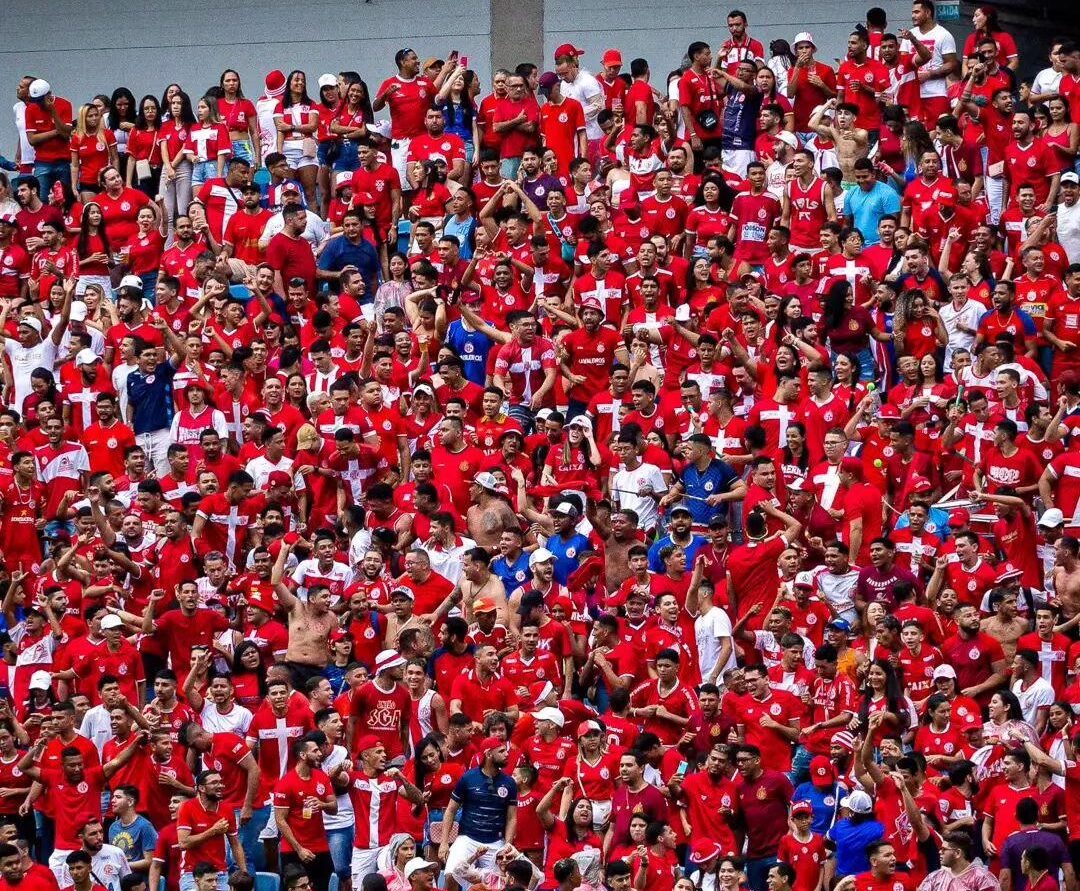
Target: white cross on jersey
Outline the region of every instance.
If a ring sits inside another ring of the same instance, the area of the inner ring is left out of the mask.
[[[1065,660],[1066,656],[1065,652],[1054,648],[1052,642],[1047,641],[1043,641],[1038,651],[1038,657],[1041,668],[1041,677],[1048,682],[1052,683],[1053,664],[1056,662],[1061,662]]]
[[[870,276],[870,268],[856,259],[849,259],[843,266],[830,268],[829,273],[839,278],[843,278],[850,284],[854,286],[858,280]]]
[[[276,740],[279,769],[278,778],[284,776],[288,764],[290,748],[295,740],[300,738],[304,731],[303,726],[289,726],[287,717],[276,717],[274,728],[258,728],[258,739],[260,747],[273,744],[271,741]]]

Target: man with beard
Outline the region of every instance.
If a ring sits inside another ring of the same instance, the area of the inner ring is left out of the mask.
[[[336,815],[339,803],[329,777],[321,769],[324,748],[327,742],[326,735],[320,731],[314,731],[305,735],[294,743],[295,766],[278,781],[274,790],[273,799],[276,824],[281,837],[281,866],[286,869],[291,864],[305,868],[316,891],[328,891],[330,878],[334,871],[326,830],[323,821],[315,816],[321,814]]]

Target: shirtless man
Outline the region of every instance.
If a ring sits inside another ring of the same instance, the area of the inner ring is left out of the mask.
[[[330,609],[331,594],[327,586],[315,585],[308,589],[307,601],[300,600],[283,580],[285,565],[293,546],[283,541],[271,577],[271,583],[287,616],[289,639],[285,661],[294,674],[294,685],[300,688],[309,678],[323,674],[329,657],[329,634],[339,626],[338,617]]]
[[[1071,619],[1080,612],[1080,540],[1069,536],[1064,536],[1056,542],[1055,567],[1053,571],[1053,583],[1056,604],[1060,608],[1063,621]]]
[[[503,531],[520,526],[517,517],[504,496],[508,495],[506,488],[499,486],[494,475],[488,472],[480,472],[474,477],[470,492],[473,503],[468,509],[466,518],[469,535],[478,546],[494,551],[498,546]]]
[[[430,635],[431,631],[430,627],[414,615],[415,596],[411,589],[405,586],[399,586],[390,591],[390,604],[391,610],[386,617],[386,630],[384,640],[384,646],[388,649],[398,649],[399,639],[403,631],[412,628]]]
[[[631,575],[628,553],[631,547],[640,542],[636,535],[636,515],[631,510],[616,510],[610,516],[610,524],[605,531],[597,518],[589,517],[596,531],[604,539],[605,577],[607,591],[614,594]]]
[[[808,125],[818,134],[834,142],[839,166],[842,172],[842,182],[846,185],[855,183],[854,166],[855,160],[869,156],[869,138],[866,130],[854,126],[858,110],[856,105],[848,103],[838,103],[836,98],[832,98],[813,112]],[[834,111],[834,124],[825,122],[825,114],[830,110]]]
[[[469,550],[463,555],[462,576],[458,584],[461,591],[466,620],[471,624],[476,620],[473,611],[473,603],[483,597],[496,605],[497,621],[505,626],[508,622],[506,593],[503,583],[490,569],[491,555],[487,548],[477,547]]]
[[[1007,659],[1011,661],[1015,654],[1016,643],[1029,629],[1028,621],[1017,614],[1018,595],[1010,590],[997,588],[989,594],[989,607],[992,614],[981,621],[980,630],[999,641]]]

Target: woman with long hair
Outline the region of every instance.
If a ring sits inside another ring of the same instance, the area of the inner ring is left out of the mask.
[[[112,254],[101,207],[95,200],[84,204],[76,248],[79,261],[79,277],[77,285],[76,295],[81,296],[89,284],[95,283],[101,286],[106,294],[111,294],[111,282],[109,271]]]
[[[925,292],[918,288],[900,292],[893,318],[893,334],[897,352],[912,356],[919,359],[936,353],[948,344],[949,336],[941,317],[928,298]]]
[[[780,91],[785,93],[787,86],[787,81],[790,70],[795,66],[797,60],[788,41],[784,39],[775,39],[770,42],[769,47],[770,58],[766,61],[766,66],[773,74]]]
[[[759,68],[755,76],[754,84],[761,96],[761,107],[774,104],[780,107],[782,114],[782,129],[794,133],[794,110],[790,99],[785,95],[786,85],[786,71],[782,75],[770,66]],[[782,43],[786,41],[773,41]]]
[[[202,184],[211,179],[224,177],[226,161],[232,152],[229,130],[219,115],[217,100],[211,96],[205,94],[198,102],[196,108],[196,123],[189,128],[187,139],[184,146],[184,151],[192,166],[191,182],[192,192],[197,193]]]
[[[152,304],[155,302],[155,292],[161,260],[165,247],[163,234],[159,230],[159,223],[152,207],[142,207],[136,217],[137,230],[119,249],[125,271],[137,276],[142,282],[144,298]]]
[[[171,83],[164,89],[159,105],[162,111],[162,120],[169,120],[172,115],[172,98],[183,91],[182,87],[177,83]]]
[[[1012,35],[1002,29],[999,22],[997,9],[989,5],[979,5],[974,11],[972,17],[973,30],[965,40],[963,48],[963,66],[962,75],[966,78],[968,74],[969,58],[975,54],[981,41],[989,38],[996,42],[998,49],[998,65],[1017,71],[1019,67],[1019,56],[1016,42]]]
[[[722,176],[708,173],[703,179],[694,198],[693,205],[687,217],[685,227],[684,256],[689,261],[696,255],[707,255],[706,246],[710,238],[717,236],[726,236],[732,225],[730,211],[735,195]]]
[[[309,207],[314,207],[315,203],[319,164],[316,137],[319,128],[320,112],[308,93],[305,72],[297,69],[290,72],[286,80],[286,88],[274,111],[274,120],[277,131],[277,150],[285,155],[289,168],[294,171],[304,190],[306,201]]]
[[[1042,142],[1053,150],[1054,166],[1047,171],[1050,173],[1062,173],[1074,170],[1080,144],[1080,124],[1072,122],[1068,102],[1065,97],[1055,97],[1046,102],[1046,110],[1049,116],[1049,123],[1042,137]]]
[[[151,95],[145,95],[140,102],[135,123],[127,136],[127,164],[125,174],[125,181],[127,185],[136,187],[150,198],[155,200],[159,193],[162,164],[160,152],[156,151],[161,123],[161,110],[157,99]]]
[[[407,832],[399,832],[394,834],[379,855],[378,862],[379,873],[386,879],[387,891],[409,891],[411,886],[405,875],[404,869],[407,863],[417,855],[416,842]]]
[[[251,640],[243,640],[235,646],[232,656],[232,672],[230,677],[234,690],[236,703],[250,709],[259,706],[265,695],[265,683],[261,655],[257,645]]]
[[[863,732],[871,732],[876,747],[885,736],[900,736],[908,730],[911,707],[904,694],[898,673],[886,659],[874,659],[867,669],[858,716],[851,722]]]
[[[128,150],[128,143],[129,137],[136,124],[138,108],[133,93],[126,87],[121,86],[115,89],[110,98],[109,109],[105,122],[108,128],[115,136],[121,172],[125,174],[129,163]]]
[[[850,353],[836,353],[833,357],[832,365],[834,380],[833,392],[847,407],[849,412],[853,414],[855,410],[869,391],[866,382],[859,380],[860,367],[858,358]]]
[[[185,150],[190,131],[196,122],[189,95],[180,90],[172,94],[167,107],[169,116],[160,129],[158,140],[162,169],[163,192],[166,222],[171,236],[177,217],[186,215],[192,198],[192,163]]]
[[[219,114],[228,131],[232,156],[246,160],[253,168],[257,167],[262,156],[261,152],[257,114],[254,102],[244,96],[239,73],[233,69],[225,69],[219,77],[219,86],[221,94],[217,101]]]
[[[552,487],[561,493],[574,492],[583,494],[595,478],[596,468],[600,466],[601,456],[594,439],[591,422],[587,416],[579,415],[566,424],[561,445],[550,449],[545,461],[541,478],[541,485]]]
[[[479,142],[479,134],[477,126],[477,111],[470,88],[476,79],[475,73],[461,65],[461,59],[456,58],[446,62],[448,70],[434,102],[444,116],[445,131],[461,138],[465,145],[467,164],[472,165],[475,149]]]
[[[916,732],[913,745],[914,749],[926,758],[929,772],[933,775],[946,772],[964,760],[963,751],[967,742],[962,727],[952,721],[952,706],[948,697],[940,693],[934,693],[927,700],[924,715]]]
[[[1016,694],[1007,689],[998,689],[991,697],[987,707],[988,720],[983,724],[983,734],[987,744],[1000,744],[1011,748],[1029,741],[1038,746],[1039,738],[1033,726],[1024,720],[1023,710]]]
[[[340,112],[343,101],[338,78],[331,75],[324,75],[319,78],[318,87],[318,99],[315,106],[318,113],[318,128],[315,135],[317,146],[317,158],[319,165],[317,175],[317,186],[320,203],[321,214],[325,219],[328,215],[333,177],[333,165],[340,153],[341,138],[334,129],[333,125]]]
[[[785,436],[785,441],[777,456],[780,463],[785,487],[790,487],[797,479],[806,481],[811,465],[811,458],[807,443],[807,434],[806,425],[800,421],[795,421],[788,424]]]
[[[687,295],[692,314],[700,318],[706,318],[711,311],[721,305],[724,301],[726,289],[714,282],[712,272],[712,264],[710,258],[706,256],[697,256],[691,262],[688,278]]]
[[[590,847],[600,850],[603,843],[593,827],[593,805],[588,798],[581,797],[573,799],[570,803],[565,818],[558,818],[564,793],[574,783],[570,777],[563,777],[554,783],[537,804],[537,816],[547,835],[545,864],[549,883],[557,885],[552,871],[556,863]]]
[[[70,139],[71,165],[71,186],[85,202],[91,199],[98,193],[98,176],[105,166],[118,164],[116,136],[104,124],[98,107],[92,103],[80,106],[75,127]]]
[[[853,288],[847,280],[839,280],[831,284],[824,298],[822,318],[818,326],[822,342],[828,346],[832,354],[847,353],[857,357],[860,368],[860,380],[867,381],[875,379],[876,367],[871,346],[871,339],[886,343],[892,341],[892,336],[879,330],[869,310],[855,304]]]
[[[374,121],[370,98],[366,84],[355,72],[343,72],[340,77],[343,85],[341,89],[341,102],[335,118],[330,121],[330,131],[340,139],[340,147],[332,166],[335,172],[353,172],[359,168],[358,146],[368,135],[368,125]]]

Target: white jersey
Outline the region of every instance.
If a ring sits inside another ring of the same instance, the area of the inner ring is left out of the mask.
[[[277,151],[277,131],[274,119],[274,115],[279,99],[272,97],[262,97],[255,102],[260,138],[261,162],[264,166],[267,155]]]
[[[35,149],[29,141],[26,129],[26,103],[20,100],[13,105],[13,112],[19,143],[20,150],[19,159],[22,164],[31,164],[35,161],[36,155]]]
[[[711,674],[719,658],[721,649],[721,640],[732,638],[732,624],[726,611],[722,608],[715,606],[695,620],[695,636],[699,657],[699,668],[703,678]],[[725,665],[721,666],[715,677],[722,677],[725,672],[737,666],[733,646]]]
[[[612,484],[613,493],[620,508],[633,510],[639,517],[639,528],[646,530],[654,529],[658,524],[659,520],[656,500],[651,496],[642,496],[637,494],[643,486],[651,486],[654,492],[659,495],[667,491],[668,486],[659,468],[655,464],[643,463],[634,470],[622,468],[613,475]]]
[[[322,813],[324,829],[328,831],[345,828],[352,828],[354,823],[354,813],[350,795],[347,792],[336,794],[338,806],[336,814]],[[324,757],[321,768],[328,775],[340,764],[348,758],[348,752],[343,746],[335,745],[330,754]]]
[[[207,699],[199,717],[199,722],[208,733],[234,733],[245,737],[253,717],[252,712],[245,707],[235,703],[229,712],[223,714],[219,712],[216,704]]]
[[[955,56],[957,51],[955,40],[951,33],[938,23],[926,33],[916,29],[911,32],[930,52],[930,60],[921,67],[932,70],[942,68],[945,55],[951,54]],[[937,78],[920,83],[920,97],[925,98],[947,98],[948,84],[946,78]],[[901,52],[914,52],[913,46],[906,39],[901,46]]]
[[[32,347],[24,347],[16,339],[8,338],[4,340],[4,351],[10,361],[14,385],[13,399],[9,405],[21,413],[23,409],[23,402],[31,391],[31,374],[36,368],[54,369],[58,349],[51,338],[47,338]]]

